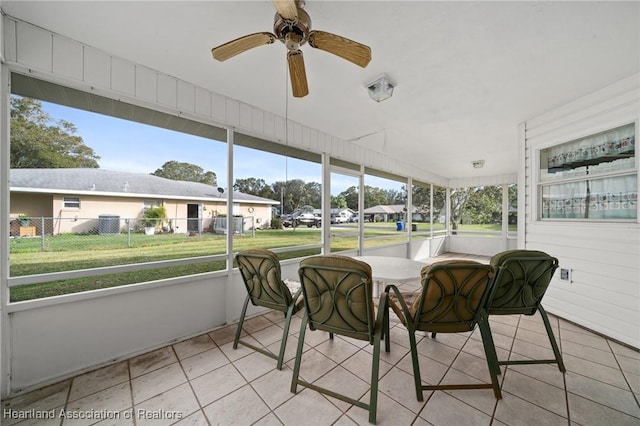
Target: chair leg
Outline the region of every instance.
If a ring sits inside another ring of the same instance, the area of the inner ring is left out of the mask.
[[[540,313],[544,323],[555,357],[559,369],[562,373],[566,373],[566,369],[563,362],[562,356],[560,352],[546,312],[542,306],[538,306],[538,310]]]
[[[298,380],[299,374],[304,343],[304,339],[308,321],[308,317],[305,311],[302,321],[300,330],[299,337],[293,373],[290,391],[295,394],[297,389]]]
[[[241,334],[244,321],[248,305],[250,298],[248,295],[245,300],[241,315],[239,321],[235,336],[233,347],[233,349],[237,349],[238,343],[240,339]]]
[[[418,401],[423,401],[422,383],[420,373],[418,356],[416,342],[415,334],[415,330],[409,329],[409,336],[411,352],[413,368],[414,380],[416,395]]]
[[[277,361],[277,369],[281,371],[285,353],[290,324],[292,316],[293,316],[294,304],[291,304],[288,309],[287,313],[281,342],[280,349]]]
[[[484,314],[478,323],[481,333],[485,355],[490,374],[494,392],[496,399],[502,399],[501,391],[497,375],[500,374],[500,370],[494,343],[488,321],[488,315]]]
[[[374,347],[372,364],[371,383],[369,407],[369,423],[376,424],[377,410],[378,389],[379,375],[379,368],[381,339],[382,329],[374,336]]]

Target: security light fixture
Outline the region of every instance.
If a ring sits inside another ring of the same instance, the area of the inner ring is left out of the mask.
[[[478,169],[483,167],[485,162],[484,160],[476,160],[471,162],[474,168]]]
[[[382,75],[381,77],[369,84],[367,86],[369,97],[377,102],[380,102],[391,97],[395,88],[396,84],[391,82],[386,75]]]

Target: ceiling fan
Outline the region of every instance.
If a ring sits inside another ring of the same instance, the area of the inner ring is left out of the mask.
[[[225,43],[212,49],[213,57],[220,61],[225,61],[247,50],[264,45],[271,44],[276,40],[283,42],[288,49],[287,56],[293,96],[298,97],[304,97],[309,93],[303,56],[300,46],[308,42],[310,46],[331,53],[362,67],[366,67],[371,59],[371,49],[367,46],[337,35],[323,31],[311,30],[311,20],[308,14],[303,10],[304,0],[272,0],[276,10],[274,21],[273,33],[265,32],[253,33]]]

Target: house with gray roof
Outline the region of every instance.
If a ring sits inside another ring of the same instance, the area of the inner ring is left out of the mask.
[[[172,180],[148,174],[116,171],[93,168],[70,168],[66,169],[10,169],[10,214],[12,218],[11,235],[19,235],[24,232],[18,229],[18,216],[29,216],[30,223],[21,225],[30,226],[29,234],[40,235],[43,230],[46,234],[103,232],[107,225],[109,233],[119,232],[123,226],[134,226],[149,207],[164,206],[168,216],[166,231],[185,233],[213,231],[224,227],[219,224],[227,222],[215,220],[228,214],[226,205],[227,193],[225,189],[202,183]],[[272,207],[279,205],[278,201],[234,191],[232,196],[233,206],[232,215],[244,217],[244,227],[269,227]],[[119,224],[114,231],[112,224],[117,220]]]

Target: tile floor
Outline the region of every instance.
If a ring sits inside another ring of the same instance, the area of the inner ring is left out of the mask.
[[[235,326],[231,325],[73,378],[2,402],[3,425],[135,425],[367,425],[368,416],[365,410],[298,386],[298,394],[289,393],[301,316],[297,315],[292,321],[286,354],[286,364],[281,371],[276,370],[275,361],[245,347],[232,348]],[[568,370],[564,375],[553,365],[524,365],[503,367],[501,381],[503,400],[496,401],[491,389],[424,392],[424,403],[415,399],[406,329],[392,316],[391,353],[382,351],[377,425],[640,425],[640,353],[557,318],[550,317]],[[303,378],[368,401],[372,347],[362,342],[338,337],[330,341],[327,333],[307,331],[301,374]],[[422,380],[431,383],[489,380],[478,329],[472,333],[452,335],[418,336]],[[491,317],[492,329],[499,358],[553,357],[541,319],[536,317],[513,316]],[[246,337],[277,352],[283,324],[282,313],[270,313],[249,319],[245,324]],[[420,283],[406,283],[403,290],[410,290]],[[28,420],[14,417],[31,416]]]

